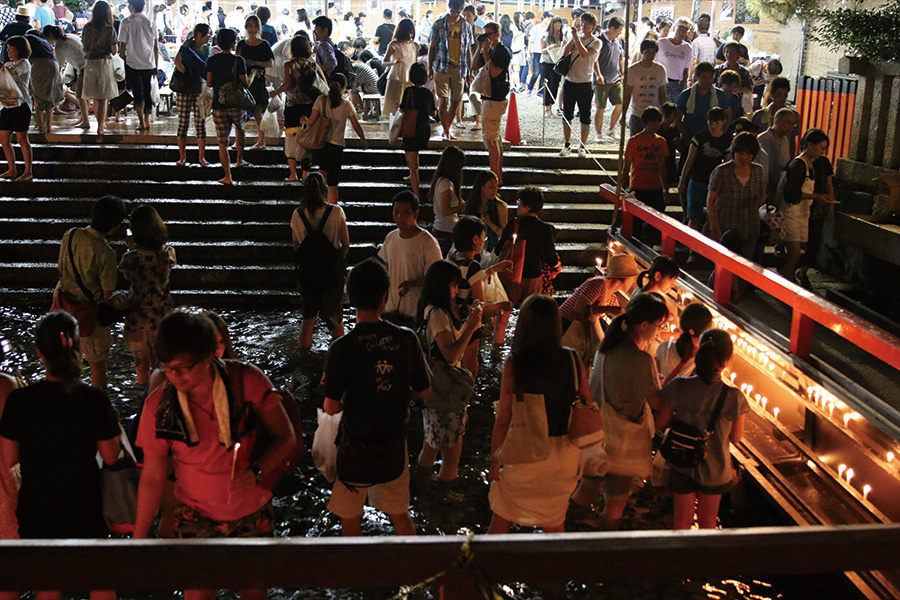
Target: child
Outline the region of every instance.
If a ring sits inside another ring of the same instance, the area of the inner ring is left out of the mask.
[[[219,93],[221,86],[233,80],[233,74],[235,70],[243,83],[247,84],[246,64],[243,58],[233,54],[237,35],[234,30],[222,28],[216,34],[217,44],[222,52],[210,57],[207,63],[207,72],[206,76],[207,86],[213,88],[213,97],[212,108],[219,148],[219,156],[225,175],[218,183],[229,185],[233,184],[228,149],[228,140],[233,125],[236,133],[236,167],[243,167],[244,132],[243,128],[247,113],[245,109],[225,107],[219,100]]]
[[[678,171],[676,163],[676,151],[684,156],[685,150],[681,143],[680,134],[675,125],[677,113],[675,105],[670,102],[665,102],[662,107],[663,120],[657,133],[666,140],[668,153],[665,159],[667,178],[667,185],[677,184],[678,180]]]
[[[630,188],[638,200],[661,212],[665,211],[667,192],[667,176],[665,160],[668,153],[667,140],[656,134],[662,121],[662,112],[653,106],[646,108],[641,117],[644,128],[642,132],[630,138],[626,144],[623,188]],[[635,219],[635,233],[642,231],[638,224],[643,225],[643,237],[648,238],[653,234],[654,229]]]
[[[726,115],[724,110],[716,106],[707,112],[709,130],[700,132],[692,139],[679,184],[679,196],[685,216],[690,227],[700,231],[705,220],[705,209],[708,192],[708,184],[712,170],[724,161],[731,145],[731,136],[726,134]],[[722,79],[726,78],[727,72],[722,75]]]
[[[438,242],[432,235],[418,225],[419,199],[409,191],[402,191],[393,198],[393,219],[398,228],[388,234],[378,254],[379,258],[386,263],[391,282],[384,315],[391,320],[404,325],[413,325],[425,275],[430,265],[442,258]]]
[[[740,76],[736,71],[726,70],[720,76],[718,82],[721,89],[725,94],[731,109],[731,119],[733,121],[744,116],[744,110],[742,104],[742,95],[733,91],[733,88],[740,84]]]
[[[419,184],[419,152],[426,148],[432,132],[430,119],[437,115],[433,93],[424,87],[428,80],[427,67],[417,62],[409,68],[409,79],[413,86],[405,89],[400,104],[400,110],[408,108],[417,110],[415,133],[413,137],[404,137],[401,146],[406,155],[407,164],[410,170],[409,180],[414,194],[418,197],[420,193]]]
[[[517,306],[529,296],[542,291],[542,272],[548,268],[551,280],[562,269],[555,247],[555,231],[553,226],[538,218],[544,202],[543,191],[531,185],[520,189],[517,195],[517,218],[508,223],[501,237],[499,244],[500,248],[516,234],[518,240],[526,240],[521,282],[507,284],[506,289],[510,301]]]
[[[9,168],[0,178],[23,182],[32,180],[32,149],[27,136],[32,114],[31,109],[32,99],[29,87],[31,76],[31,67],[28,59],[31,52],[29,41],[24,36],[14,36],[7,43],[8,61],[1,67],[7,70],[15,82],[20,94],[18,106],[10,108],[4,106],[0,111],[0,141]],[[17,178],[17,170],[15,164],[15,155],[11,141],[13,131],[17,141],[21,147],[25,169]]]

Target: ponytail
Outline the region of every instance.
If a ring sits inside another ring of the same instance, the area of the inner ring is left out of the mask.
[[[70,314],[63,311],[58,311],[47,314],[39,321],[35,333],[37,347],[41,354],[48,371],[52,376],[69,383],[74,382],[81,377],[82,369],[82,361],[80,349],[80,341],[77,320]]]
[[[640,273],[637,280],[638,287],[642,290],[650,283],[654,281],[656,274],[660,274],[661,279],[668,278],[678,278],[681,274],[680,268],[674,259],[667,256],[662,255],[655,258],[649,269]]]
[[[343,92],[346,87],[347,83],[346,77],[340,73],[332,75],[332,79],[329,84],[330,88],[328,94],[330,105],[332,109],[338,108],[341,104],[343,100]]]
[[[712,323],[712,315],[706,306],[700,303],[692,303],[683,310],[680,319],[680,327],[682,332],[676,342],[675,347],[681,361],[688,361],[694,354],[695,350],[692,337],[700,337],[701,333],[708,329]]]
[[[653,323],[668,316],[668,309],[665,302],[659,294],[653,293],[640,293],[633,297],[627,306],[625,312],[614,319],[607,329],[599,350],[602,353],[607,353],[613,350],[629,337],[634,328],[645,322]]]
[[[725,364],[731,357],[733,353],[733,343],[729,333],[720,329],[711,329],[706,331],[701,335],[699,347],[695,356],[696,374],[705,384],[710,385],[719,376]]]

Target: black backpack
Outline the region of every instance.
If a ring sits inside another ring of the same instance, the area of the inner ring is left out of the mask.
[[[329,40],[335,54],[337,63],[329,76],[332,77],[339,72],[345,76],[347,83],[347,89],[350,90],[355,87],[357,76],[350,59],[344,53],[337,49],[334,43]]]
[[[318,289],[329,288],[342,284],[346,269],[340,252],[324,234],[324,228],[334,206],[327,206],[317,229],[313,229],[302,208],[297,211],[307,231],[307,235],[301,244],[295,249],[295,272],[301,291],[312,288]]]

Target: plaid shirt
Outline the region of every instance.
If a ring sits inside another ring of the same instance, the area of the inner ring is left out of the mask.
[[[434,22],[431,33],[431,42],[437,41],[437,47],[432,67],[435,73],[446,73],[449,62],[449,30],[448,15],[445,15]],[[461,15],[462,29],[460,44],[460,56],[459,75],[464,78],[469,75],[469,50],[475,43],[473,28]]]

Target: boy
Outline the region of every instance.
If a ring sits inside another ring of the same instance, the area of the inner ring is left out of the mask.
[[[740,77],[738,73],[730,70],[725,70],[719,77],[718,83],[721,89],[724,93],[729,103],[731,110],[731,120],[733,121],[744,116],[744,110],[742,104],[742,95],[734,92],[734,88],[740,83]]]
[[[411,191],[402,191],[393,198],[393,219],[398,228],[387,235],[384,243],[378,253],[378,257],[386,264],[391,281],[396,283],[390,287],[385,310],[387,318],[401,324],[413,325],[425,275],[430,265],[442,258],[438,242],[431,234],[418,225],[419,200]]]
[[[657,133],[666,140],[668,153],[666,160],[667,184],[670,185],[677,184],[679,173],[676,163],[676,150],[683,156],[686,155],[685,149],[680,143],[680,133],[675,126],[675,122],[677,115],[677,111],[675,106],[672,102],[667,102],[662,105],[661,111],[663,116],[663,120]],[[643,129],[643,123],[639,124]]]
[[[661,212],[665,212],[667,189],[667,174],[665,162],[668,151],[666,140],[657,134],[662,120],[661,110],[651,106],[646,108],[640,117],[644,126],[642,132],[630,138],[626,144],[623,188],[630,188],[638,200]],[[655,230],[635,218],[635,234],[640,232],[639,224],[644,226],[643,239],[648,239]]]
[[[704,210],[707,200],[709,179],[713,169],[723,162],[731,144],[731,136],[726,134],[726,115],[723,109],[715,106],[707,114],[708,130],[700,132],[692,139],[688,155],[685,161],[679,186],[679,196],[684,214],[690,227],[699,231],[705,220]]]
[[[405,442],[410,399],[426,399],[430,393],[430,373],[415,332],[380,319],[393,286],[382,264],[370,259],[362,262],[351,269],[347,282],[348,299],[357,311],[356,326],[350,333],[335,341],[327,353],[323,378],[325,394],[324,411],[329,414],[343,413],[341,427],[344,438],[338,448],[338,473],[327,508],[340,517],[342,536],[361,536],[361,521],[366,501],[389,516],[397,535],[416,535],[409,513],[410,489],[408,455]],[[348,451],[356,444],[370,448],[364,458],[366,465],[347,463]],[[394,474],[399,474],[392,480],[372,484]]]
[[[562,269],[555,248],[555,232],[553,226],[540,219],[538,215],[543,206],[544,200],[542,189],[532,186],[527,186],[519,190],[517,197],[517,217],[508,223],[501,236],[499,243],[500,248],[516,234],[518,240],[526,241],[521,283],[511,283],[506,286],[507,295],[514,306],[519,306],[529,295],[542,293],[542,272],[545,267],[550,267],[552,272],[551,279]]]

